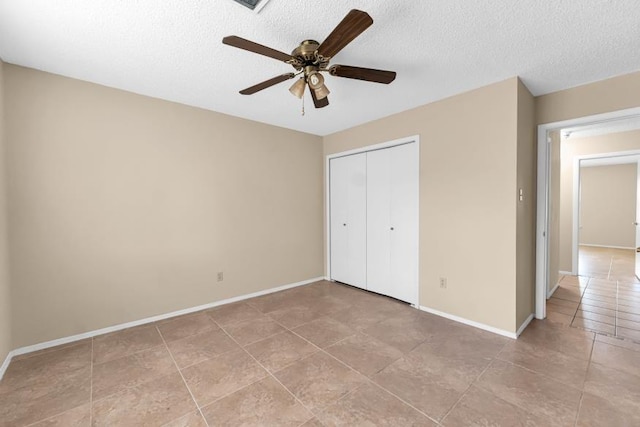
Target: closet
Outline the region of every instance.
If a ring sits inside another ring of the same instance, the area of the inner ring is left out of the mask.
[[[329,229],[330,275],[333,280],[416,304],[418,297],[418,188],[419,163],[417,142],[410,142],[399,145],[341,156],[334,157],[329,160]]]

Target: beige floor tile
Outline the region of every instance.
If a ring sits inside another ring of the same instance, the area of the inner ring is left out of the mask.
[[[85,404],[48,419],[31,425],[30,427],[90,427],[91,407],[89,403]]]
[[[31,424],[65,412],[90,402],[91,380],[90,367],[85,367],[30,383],[22,387],[15,387],[0,394],[0,426],[21,426]]]
[[[589,362],[584,359],[578,359],[544,347],[531,345],[520,341],[512,341],[506,345],[498,357],[500,359],[550,377],[560,382],[577,388],[582,389],[586,375]]]
[[[322,352],[318,352],[289,366],[281,371],[275,373],[276,378],[289,390],[309,409],[317,415],[323,408],[335,402],[360,385],[367,381],[365,377],[350,369],[330,356]]]
[[[599,341],[595,341],[592,359],[592,363],[598,363],[605,366],[634,375],[640,378],[640,352],[609,344]]]
[[[162,425],[195,410],[196,406],[178,372],[156,379],[150,382],[118,393],[98,401],[94,401],[92,411],[93,427],[106,426]]]
[[[491,366],[481,377],[477,383],[479,387],[496,395],[504,400],[538,416],[556,420],[562,425],[573,425],[576,417],[581,396],[581,391],[533,372],[524,369],[505,362],[495,361]]]
[[[553,304],[553,305],[565,307],[569,309],[577,309],[578,305],[579,305],[579,301],[570,301],[563,299],[557,298],[553,296],[547,300],[547,304]]]
[[[207,427],[205,420],[201,417],[200,411],[197,410],[190,413],[168,423],[163,425],[162,427]]]
[[[590,305],[582,303],[581,303],[578,310],[591,313],[595,313],[605,315],[611,317],[616,317],[617,313],[615,309],[609,309]]]
[[[505,401],[490,393],[472,386],[469,390],[442,422],[442,426],[451,427],[484,426],[534,427],[532,426],[550,426],[554,425],[554,420],[537,416]]]
[[[594,333],[575,328],[552,327],[543,321],[534,320],[518,339],[524,342],[536,346],[544,347],[574,357],[585,360],[589,360],[594,338]]]
[[[284,388],[275,380],[269,376],[201,409],[210,426],[253,426],[264,425],[297,427],[309,420],[314,416],[306,409]]]
[[[618,304],[617,309],[619,312],[623,312],[632,314],[636,315],[640,315],[640,303],[635,303],[624,301],[620,301]]]
[[[144,350],[163,345],[162,339],[155,325],[144,325],[115,332],[99,336],[94,338],[93,357],[94,363],[101,363],[116,359]]]
[[[616,330],[616,336],[622,337],[628,339],[630,339],[639,343],[640,343],[640,331],[632,329],[630,329],[622,327],[617,327]]]
[[[640,322],[637,322],[629,320],[618,318],[616,322],[617,326],[621,327],[638,331],[640,331]]]
[[[596,341],[601,342],[639,352],[640,352],[640,343],[635,342],[631,340],[620,337],[614,337],[598,334],[596,334]]]
[[[553,298],[561,299],[575,302],[579,302],[581,298],[582,294],[581,289],[571,288],[566,288],[561,286],[556,289],[553,295]]]
[[[404,353],[407,353],[429,338],[431,337],[429,324],[433,322],[426,313],[422,313],[417,310],[413,310],[403,315],[390,318],[364,330],[366,334],[375,338],[399,350]]]
[[[305,340],[288,331],[283,332],[252,344],[245,347],[247,351],[261,363],[266,368],[271,372],[275,372],[296,361],[317,351],[317,348]]]
[[[373,378],[374,382],[415,407],[435,420],[440,420],[448,412],[464,393],[466,387],[461,387],[450,381],[446,374],[432,373],[426,370],[420,363],[402,358],[383,370]]]
[[[157,326],[165,341],[167,342],[184,338],[214,329],[218,329],[218,327],[206,313],[202,312],[191,314],[164,321],[157,324]]]
[[[304,305],[298,305],[286,307],[269,313],[269,317],[270,317],[287,328],[291,329],[297,327],[314,320],[325,316],[331,312],[322,307],[313,304],[310,302]]]
[[[244,302],[237,303],[220,306],[207,311],[207,313],[215,322],[224,327],[232,324],[260,319],[266,316],[254,307]]]
[[[132,355],[100,364],[93,365],[93,396],[94,400],[98,400],[110,395],[121,391],[127,388],[137,386],[166,375],[176,371],[174,363],[169,353],[164,345],[148,350],[143,351]]]
[[[585,297],[580,301],[584,305],[588,305],[612,310],[616,310],[617,305],[615,301],[609,302],[604,301],[597,299],[593,299]]]
[[[574,316],[555,312],[547,307],[546,320],[549,322],[559,325],[568,327],[572,321]]]
[[[577,318],[581,318],[594,321],[611,325],[615,326],[616,320],[614,316],[610,316],[602,314],[596,313],[581,310],[577,310],[575,317]]]
[[[640,315],[638,315],[630,313],[621,312],[617,312],[617,318],[619,319],[632,321],[638,323],[640,323]]]
[[[560,304],[555,303],[562,300],[550,298],[547,302],[546,306],[548,311],[551,312],[567,315],[572,317],[575,315],[577,308],[577,304],[575,307],[571,306],[567,306]]]
[[[622,411],[633,413],[640,413],[640,377],[621,371],[617,370],[612,367],[606,367],[597,363],[592,363],[589,368],[585,384],[584,391],[596,396],[606,399]]]
[[[324,427],[324,426],[318,419],[314,417],[301,426],[302,427]]]
[[[324,348],[355,334],[357,332],[340,322],[329,317],[324,317],[315,320],[293,329],[293,332],[303,337],[319,347]]]
[[[240,345],[245,346],[264,339],[279,333],[285,331],[285,328],[267,316],[263,316],[259,318],[251,320],[243,321],[224,326],[224,330],[232,336]]]
[[[53,352],[64,349],[70,347],[74,347],[82,345],[89,345],[90,347],[93,338],[88,338],[68,343],[31,352],[23,354],[15,355],[12,357],[12,361],[14,362],[36,356],[40,356],[47,353]]]
[[[598,322],[593,320],[581,318],[576,316],[572,322],[571,326],[600,333],[615,335],[615,326],[611,324]]]
[[[0,393],[12,390],[13,388],[24,387],[37,384],[42,387],[48,386],[57,376],[66,374],[77,370],[90,368],[91,364],[91,341],[86,341],[78,345],[72,346],[67,346],[51,351],[38,354],[32,357],[19,359],[12,362],[5,373],[4,377],[0,383]]]
[[[605,295],[593,293],[585,293],[583,297],[586,304],[589,300],[593,300],[602,302],[610,304],[616,304],[617,300],[617,292],[615,291],[611,291],[612,295]]]
[[[361,334],[357,334],[343,340],[336,344],[326,348],[327,352],[366,376],[372,376],[390,364],[402,357],[403,353],[395,348],[385,344],[374,338]]]
[[[366,306],[359,305],[355,305],[352,307],[329,314],[328,317],[336,320],[356,330],[363,330],[376,324],[383,321],[388,318],[389,313],[373,310]]]
[[[349,395],[330,406],[318,416],[321,421],[325,426],[362,426],[366,425],[375,426],[435,426],[437,425],[425,416],[374,384],[369,383],[363,385]]]
[[[216,358],[205,361],[182,370],[183,375],[198,404],[203,407],[221,398],[265,377],[269,374],[250,356],[243,349],[233,352],[225,353]]]
[[[640,425],[640,412],[624,412],[605,399],[592,395],[589,393],[585,393],[582,400],[576,426],[581,427],[595,427],[608,426],[631,427]]]
[[[180,369],[187,367],[218,356],[226,352],[239,349],[239,347],[225,332],[220,329],[215,329],[204,333],[173,341],[168,342],[167,345],[176,363]]]
[[[308,296],[294,294],[288,291],[279,292],[258,297],[248,300],[245,302],[263,313],[267,314],[278,310],[287,308],[301,303],[305,303],[309,301]]]

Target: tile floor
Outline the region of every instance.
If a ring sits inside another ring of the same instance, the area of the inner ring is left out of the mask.
[[[547,302],[548,318],[553,321],[607,335],[629,339],[640,343],[640,284],[635,274],[635,252],[632,250],[580,247],[580,276],[565,276],[560,280],[558,289]]]
[[[519,426],[609,426],[640,425],[640,344],[596,334],[552,321],[534,321],[517,341],[421,312],[393,300],[334,283],[318,283],[140,327],[129,329],[14,359],[0,385],[0,426],[236,426],[241,425],[288,426],[378,425],[397,426],[464,426],[468,425]]]

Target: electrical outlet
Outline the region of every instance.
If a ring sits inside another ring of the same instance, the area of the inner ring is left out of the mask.
[[[447,279],[441,277],[440,280],[440,288],[445,289],[447,288]]]
[[[217,275],[217,280],[218,282],[222,282],[224,278],[223,277],[223,272],[218,272]]]

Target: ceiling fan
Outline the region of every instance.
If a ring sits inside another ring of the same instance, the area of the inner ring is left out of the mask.
[[[305,40],[289,54],[282,52],[236,36],[228,36],[223,38],[223,43],[231,46],[249,51],[279,60],[291,65],[295,68],[296,72],[283,74],[242,90],[239,94],[250,95],[262,90],[300,75],[300,77],[289,90],[295,97],[302,98],[308,85],[316,109],[326,107],[329,103],[327,96],[330,92],[324,83],[324,78],[321,73],[326,72],[334,76],[386,84],[392,83],[396,76],[396,72],[342,65],[328,65],[332,58],[358,36],[373,24],[373,19],[365,12],[355,9],[350,11],[322,43],[312,40]]]

